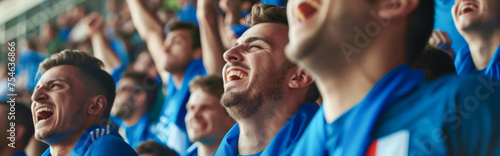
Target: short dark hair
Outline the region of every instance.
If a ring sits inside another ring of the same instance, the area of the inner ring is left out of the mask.
[[[427,45],[424,50],[420,56],[414,63],[410,64],[412,68],[423,70],[425,72],[427,81],[428,80],[432,80],[437,78],[442,75],[447,74],[453,73],[456,74],[456,71],[453,59],[447,53],[442,50],[438,48],[433,46]]]
[[[134,72],[128,72],[123,75],[122,79],[127,78],[133,79],[135,86],[141,87],[144,90],[147,95],[146,106],[147,104],[147,110],[150,110],[154,104],[154,102],[156,99],[158,86],[159,86],[154,80],[145,74],[144,73]]]
[[[16,126],[19,124],[25,127],[25,133],[22,137],[22,141],[24,148],[27,146],[30,140],[34,133],[34,127],[32,115],[31,110],[24,103],[16,102],[15,103],[15,116]],[[11,107],[9,103],[6,102],[8,101],[0,101],[0,105],[3,105],[8,107],[9,108]],[[0,127],[3,126],[5,125],[0,125]],[[0,112],[0,113],[4,113],[2,112]],[[1,138],[4,139],[6,138]]]
[[[221,77],[210,75],[212,76],[205,76],[207,77],[201,76],[199,76],[193,79],[190,83],[190,92],[192,92],[198,89],[202,89],[201,90],[210,94],[220,99],[222,95],[224,92],[224,85],[223,81]]]
[[[90,88],[89,93],[100,94],[104,95],[106,98],[107,104],[105,109],[103,113],[103,118],[109,118],[110,111],[112,107],[114,101],[115,95],[115,83],[113,79],[107,72],[103,70],[104,63],[96,58],[84,52],[77,50],[73,50],[67,49],[60,52],[61,53],[54,54],[49,58],[40,63],[37,75],[42,74],[51,68],[56,66],[65,65],[69,65],[77,67],[83,75],[91,80],[84,79],[84,83],[96,83],[94,84],[87,84],[87,86],[95,86],[95,89]]]
[[[306,97],[305,103],[312,103],[316,101],[320,96],[319,90],[318,89],[314,81],[310,86],[309,84],[309,88],[307,92]]]
[[[263,23],[273,23],[284,24],[288,26],[288,22],[287,18],[286,9],[285,7],[279,7],[275,5],[269,5],[261,3],[258,3],[253,6],[251,11],[249,15],[246,17],[246,21],[247,25],[251,27],[258,24]]]
[[[406,40],[407,62],[410,64],[414,63],[417,60],[424,50],[432,33],[434,25],[434,12],[435,14],[434,5],[434,0],[419,0],[419,4],[413,13],[410,14],[408,21],[408,25],[406,35]]]
[[[168,30],[169,32],[177,30],[186,30],[190,31],[192,40],[193,41],[192,46],[194,49],[199,48],[201,48],[201,43],[199,27],[192,23],[179,21],[173,21],[168,24]]]
[[[144,154],[149,153],[155,156],[175,156],[179,155],[173,150],[154,141],[146,141],[141,143],[140,143],[138,147],[136,148],[136,152],[139,154]]]

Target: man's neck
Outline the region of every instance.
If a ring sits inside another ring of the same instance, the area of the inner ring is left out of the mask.
[[[261,107],[258,112],[251,117],[243,120],[237,121],[240,129],[238,144],[238,153],[241,155],[248,155],[257,153],[264,150],[274,137],[288,121],[299,109],[301,103],[297,103],[298,100],[290,98],[288,99],[283,98],[281,101],[275,102],[271,102],[263,103]],[[270,106],[273,108],[265,108],[265,106]],[[286,97],[298,97],[296,96],[283,96]]]
[[[80,132],[77,132],[69,136],[64,137],[64,139],[60,139],[64,141],[63,142],[51,143],[50,146],[50,152],[52,156],[67,156],[71,154],[72,150],[79,139],[84,132],[86,130],[84,130]]]
[[[406,63],[406,53],[404,40],[398,38],[404,38],[405,33],[397,34],[402,31],[394,27],[394,32],[382,32],[377,39],[373,39],[371,45],[361,50],[363,51],[359,54],[352,54],[352,62],[341,62],[335,65],[331,64],[327,65],[329,67],[339,67],[334,69],[328,69],[314,64],[315,61],[308,61],[311,65],[305,65],[309,66],[309,70],[315,79],[319,90],[323,98],[323,103],[325,118],[328,123],[332,122],[358,103],[362,101],[375,84],[388,72],[399,65]],[[325,56],[314,58],[317,62],[324,62]]]
[[[470,50],[473,61],[475,66],[477,70],[481,70],[485,68],[486,68],[494,54],[498,48],[500,44],[500,28],[497,28],[492,31],[476,30],[478,31],[464,33],[464,37],[469,45]]]
[[[219,137],[221,138],[217,140],[209,143],[199,143],[197,152],[198,156],[213,156],[217,150],[222,140],[222,137]]]
[[[172,78],[173,82],[169,82],[174,84],[176,88],[180,88],[182,84],[181,85],[184,76],[185,70],[181,72],[179,72],[171,73]]]

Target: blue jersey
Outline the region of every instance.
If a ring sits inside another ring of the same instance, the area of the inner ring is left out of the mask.
[[[131,126],[126,126],[123,122],[120,126],[120,134],[125,137],[126,142],[134,149],[138,147],[141,142],[148,141],[154,138],[150,132],[149,129],[150,124],[151,126],[151,119],[148,114],[144,114],[137,122],[136,124]]]
[[[87,129],[82,135],[77,142],[71,152],[70,156],[105,156],[103,155],[110,156],[137,156],[137,154],[122,138],[118,133],[116,129],[109,125],[103,126],[95,125],[97,126],[92,126]],[[50,147],[41,155],[44,156],[51,156]]]
[[[471,75],[459,77],[452,75],[444,76],[430,82],[425,81],[424,75],[421,71],[410,69],[409,65],[401,65],[391,71],[378,81],[363,100],[331,123],[326,122],[324,116],[324,110],[320,109],[293,151],[292,155],[296,156],[311,155],[330,155],[334,156],[347,155],[357,156],[362,155],[500,155],[500,122],[494,120],[500,119],[500,83],[479,75]]]
[[[448,35],[449,36],[452,43],[451,47],[455,52],[465,45],[467,45],[467,43],[463,37],[461,35],[456,28],[452,17],[451,10],[455,2],[454,0],[436,0],[435,3],[434,26],[434,30],[438,30],[445,31]]]
[[[282,7],[285,7],[287,3],[287,0],[261,0],[262,3],[270,5],[274,5]]]
[[[196,15],[196,5],[191,2],[187,2],[186,6],[185,6],[178,11],[178,17],[179,21],[187,22],[192,23],[196,25],[199,25]]]
[[[184,154],[187,149],[191,144],[187,136],[186,128],[184,119],[187,111],[185,106],[190,96],[189,83],[194,77],[201,75],[206,75],[206,73],[202,60],[194,60],[190,62],[182,80],[180,88],[176,88],[173,83],[173,79],[174,78],[170,77],[169,82],[166,87],[166,95],[159,119],[156,124],[151,127],[151,131],[155,137],[155,141],[161,144],[166,145],[170,148],[174,150],[181,155]]]
[[[20,151],[20,152],[15,153],[12,155],[10,156],[26,156],[26,153],[24,151]]]
[[[186,156],[198,156],[197,150],[199,142],[195,142],[197,143],[194,143],[187,149],[185,154],[183,155]]]
[[[486,68],[482,70],[477,70],[472,59],[471,54],[469,47],[470,46],[464,46],[461,50],[456,53],[456,57],[455,62],[456,70],[458,75],[462,75],[471,73],[480,74],[485,76],[490,77],[497,81],[500,81],[500,57],[499,50],[500,52],[500,48],[499,46],[490,60]]]
[[[270,156],[274,156],[279,154],[285,151],[289,148],[294,146],[302,134],[316,112],[319,108],[318,104],[314,103],[301,104],[300,108],[280,130],[274,137],[264,150],[260,152],[259,151],[260,155]],[[223,139],[215,155],[216,156],[226,156],[231,155],[235,156],[238,155],[237,148],[238,147],[239,133],[240,133],[238,123],[236,123],[228,132]]]

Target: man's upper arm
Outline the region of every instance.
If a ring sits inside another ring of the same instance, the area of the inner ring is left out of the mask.
[[[165,76],[167,72],[162,65],[166,64],[160,62],[165,62],[167,61],[166,57],[167,57],[164,51],[163,40],[164,42],[164,35],[162,34],[149,34],[148,37],[148,42],[146,42],[148,50],[154,62],[155,66],[158,71],[161,78],[164,79]]]
[[[477,75],[473,76],[467,75],[466,77],[469,81],[460,83],[459,97],[458,97],[455,105],[450,107],[450,108],[455,110],[455,117],[450,119],[447,123],[448,130],[451,136],[457,138],[450,138],[451,154],[472,155],[500,155],[500,82],[496,82],[489,78]]]

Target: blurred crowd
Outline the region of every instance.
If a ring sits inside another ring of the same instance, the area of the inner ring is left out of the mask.
[[[31,34],[17,46],[15,76],[17,121],[20,125],[19,148],[15,150],[1,147],[0,156],[23,152],[29,155],[153,155],[359,155],[380,150],[383,139],[408,137],[403,148],[427,149],[408,139],[410,135],[424,140],[432,137],[429,129],[436,128],[453,139],[431,140],[439,143],[429,155],[450,155],[461,154],[463,140],[453,138],[467,138],[464,133],[474,133],[470,125],[481,120],[489,131],[481,131],[469,144],[481,142],[475,154],[498,155],[498,127],[495,117],[499,93],[492,89],[500,78],[496,48],[500,43],[481,44],[475,39],[495,36],[500,25],[500,5],[490,0],[434,0],[413,1],[409,0],[377,1],[380,6],[350,4],[346,1],[309,0],[105,0],[105,13],[92,10],[84,3],[74,6],[41,26],[38,33]],[[493,32],[491,36],[465,28],[462,14],[474,11],[490,1],[494,6],[490,21],[484,28]],[[463,116],[459,109],[472,107],[468,95],[473,92],[480,99],[474,107],[485,115],[464,120],[462,127],[456,128],[440,116]],[[7,63],[0,63],[0,112],[7,114],[10,104]],[[492,86],[482,87],[492,92],[481,91],[473,85],[485,82],[482,77],[471,80],[462,77],[470,73],[487,77]],[[493,141],[480,140],[491,136]],[[399,122],[402,126],[387,126]],[[8,125],[6,119],[0,125]],[[388,11],[375,12],[368,9]],[[470,149],[465,155],[475,152]]]

